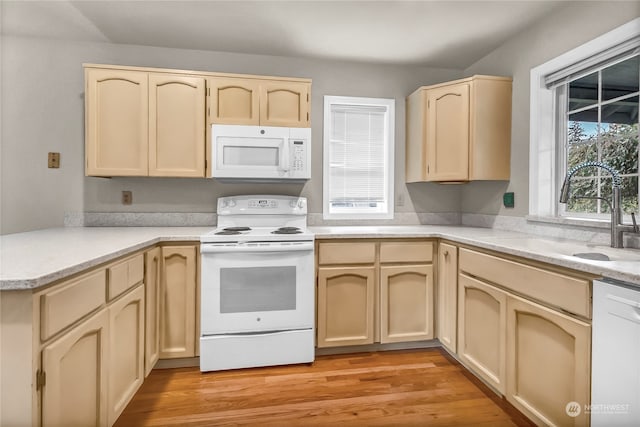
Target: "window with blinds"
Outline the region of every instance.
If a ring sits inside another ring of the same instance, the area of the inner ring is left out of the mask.
[[[394,112],[395,100],[389,99],[361,98],[326,96],[324,115],[324,219],[342,219],[393,218],[393,164],[394,142]]]

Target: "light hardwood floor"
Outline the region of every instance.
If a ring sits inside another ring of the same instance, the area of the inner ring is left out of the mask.
[[[236,425],[285,426],[305,425],[380,426],[428,425],[433,426],[529,426],[533,425],[507,403],[492,392],[441,349],[429,349],[321,356],[311,365],[299,365],[204,373],[195,368],[170,369],[153,371],[114,426],[213,426]]]

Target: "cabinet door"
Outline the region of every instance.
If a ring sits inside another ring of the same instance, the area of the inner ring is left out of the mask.
[[[195,353],[196,315],[195,307],[196,301],[196,267],[197,263],[195,246],[167,246],[161,248],[162,275],[161,280],[160,305],[160,359],[172,358],[193,357]]]
[[[143,382],[144,374],[144,286],[140,285],[136,288],[109,306],[110,327],[109,360],[109,401],[108,419],[109,425],[113,425]]]
[[[507,360],[507,385],[506,396],[508,401],[538,424],[572,426],[580,426],[589,425],[589,418],[584,409],[590,400],[590,349],[591,329],[589,325],[534,303],[515,297],[508,298]],[[568,409],[572,407],[582,409],[573,413]]]
[[[282,81],[268,81],[260,83],[260,125],[269,126],[310,127],[309,119],[310,107],[309,109],[310,85],[306,83]]]
[[[431,265],[406,265],[404,266],[381,266],[380,271],[380,322],[381,343],[401,342],[433,339],[433,269]]]
[[[210,95],[209,116],[210,123],[223,124],[252,125],[260,125],[259,116],[260,112],[259,105],[259,81],[251,79],[215,77],[208,79],[208,83]]]
[[[159,247],[150,250],[145,253],[145,310],[146,314],[145,337],[145,377],[149,374],[159,358],[160,340],[160,326],[159,322],[161,310],[160,302],[161,298],[161,251]]]
[[[42,366],[47,378],[42,394],[42,426],[107,426],[107,379],[109,315],[106,309],[96,314],[44,348],[42,354]]]
[[[464,275],[459,275],[458,282],[458,356],[470,369],[501,393],[505,394],[506,356],[506,294],[502,291],[480,281]]]
[[[469,83],[461,84],[429,89],[427,95],[427,124],[426,128],[427,158],[427,179],[431,181],[463,181],[468,180],[469,162]]]
[[[148,80],[146,72],[101,69],[87,69],[85,76],[85,106],[86,128],[85,132],[86,176],[146,176],[148,172]]]
[[[442,345],[455,354],[457,350],[457,298],[458,282],[457,284],[458,272],[457,247],[446,243],[440,243],[438,253],[437,296],[437,336]]]
[[[196,77],[162,74],[149,74],[149,176],[205,177],[205,79],[201,77]]]
[[[371,344],[374,340],[374,305],[375,267],[338,267],[334,268],[322,267],[318,269],[318,320],[317,324],[318,334],[317,347],[329,347],[364,344]]]

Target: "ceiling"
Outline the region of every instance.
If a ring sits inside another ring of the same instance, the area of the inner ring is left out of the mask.
[[[2,33],[10,35],[190,49],[380,63],[405,64],[462,69],[468,67],[527,27],[563,5],[564,1],[326,1],[219,1],[215,0],[185,1],[120,0],[104,1],[25,1],[1,0]]]

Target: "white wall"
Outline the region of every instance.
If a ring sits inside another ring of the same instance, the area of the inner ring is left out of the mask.
[[[419,86],[462,77],[462,70],[435,69],[328,61],[98,43],[87,43],[4,36],[2,40],[2,101],[1,212],[0,233],[4,234],[63,225],[65,212],[215,212],[215,199],[222,195],[257,193],[300,194],[309,198],[310,213],[322,212],[322,116],[324,95],[396,98],[396,138],[395,191],[404,195],[405,206],[395,208],[399,212],[456,212],[460,210],[460,188],[434,184],[404,184],[405,97]],[[115,178],[111,179],[84,177],[83,63],[99,63],[312,78],[312,179],[304,185],[225,184],[209,179]],[[47,169],[47,155],[49,151],[61,152],[61,169]],[[119,204],[121,190],[132,190],[134,202],[130,207]]]
[[[525,29],[517,36],[465,70],[465,75],[482,74],[492,74],[513,76],[511,170],[511,179],[509,183],[499,182],[478,182],[465,185],[462,190],[462,212],[467,213],[498,214],[503,215],[524,216],[528,214],[529,192],[528,188],[529,158],[529,107],[530,69],[541,64],[640,16],[640,1],[600,1],[598,2],[567,2],[567,6],[555,11],[529,28]],[[506,191],[513,191],[515,195],[515,208],[510,209],[502,207],[502,194]]]

